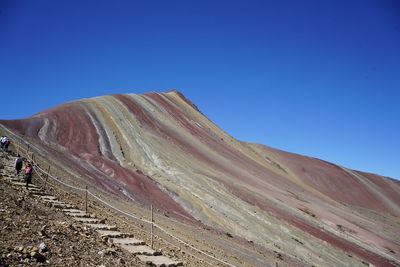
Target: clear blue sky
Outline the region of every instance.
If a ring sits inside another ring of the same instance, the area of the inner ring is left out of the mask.
[[[108,1],[0,0],[0,88],[1,92],[0,119],[23,118],[60,104],[77,99],[116,93],[139,93],[177,89],[182,92],[191,100],[215,123],[237,139],[260,143],[288,151],[316,157],[352,168],[384,175],[400,179],[400,0],[383,0],[287,1],[283,0],[245,1],[173,1]]]

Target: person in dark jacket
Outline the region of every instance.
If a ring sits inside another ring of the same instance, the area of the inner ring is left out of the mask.
[[[17,177],[20,173],[23,165],[23,160],[21,156],[20,157],[19,153],[15,161],[15,166]]]

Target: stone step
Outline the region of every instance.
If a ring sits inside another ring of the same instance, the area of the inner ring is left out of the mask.
[[[43,195],[45,196],[41,196],[40,198],[46,201],[56,201],[57,199],[58,198],[50,195]]]
[[[64,209],[61,211],[71,213],[79,213],[84,212],[78,209]]]
[[[67,208],[73,208],[75,207],[71,205],[64,202],[63,202],[56,200],[48,200],[44,199],[42,200],[52,205],[53,207],[58,208],[64,209]]]
[[[70,212],[65,212],[66,215],[73,217],[88,218],[92,217],[88,214],[84,212],[76,213],[78,212],[68,213]]]
[[[67,203],[57,200],[50,199],[44,198],[40,200],[42,200],[43,201],[50,204],[65,204]],[[39,196],[40,198],[43,196]]]
[[[99,224],[100,222],[100,220],[99,219],[91,218],[86,218],[76,217],[72,217],[72,219],[74,219],[76,221],[84,223]]]
[[[165,256],[153,256],[141,255],[137,255],[138,258],[143,262],[144,262],[149,265],[160,267],[168,267],[183,266],[183,264],[182,262],[174,261],[171,259]]]
[[[102,236],[106,236],[110,238],[117,238],[128,237],[132,237],[132,234],[128,233],[123,233],[118,231],[104,230],[95,230]]]
[[[32,192],[32,195],[36,196],[34,197],[39,197],[46,194],[45,192]]]
[[[62,209],[65,208],[73,208],[75,207],[71,205],[66,203],[55,203],[51,205],[53,206],[53,207]]]
[[[144,245],[145,243],[146,242],[133,238],[111,238],[112,242],[118,245]]]
[[[87,223],[86,225],[92,228],[100,230],[105,230],[116,231],[117,229],[117,227],[115,226],[104,224],[95,224]]]
[[[26,186],[26,183],[24,182],[18,182],[12,181],[12,184],[20,186]],[[29,187],[35,188],[39,188],[37,186],[33,184],[29,184]]]
[[[152,256],[161,255],[161,253],[150,248],[150,247],[142,245],[134,246],[136,245],[120,245],[121,247],[122,248],[135,255],[145,255]]]
[[[69,204],[54,204],[53,206],[56,208],[61,208],[59,209],[68,208],[74,208],[74,206]]]
[[[8,181],[13,183],[14,182],[18,182],[23,183],[25,184],[23,180],[23,178],[18,178],[8,177],[3,178]]]
[[[29,190],[32,191],[39,191],[43,192],[44,191],[40,188],[35,186],[33,187],[29,185]]]
[[[27,189],[30,191],[31,191],[32,194],[36,196],[43,196],[47,194],[45,191],[39,190],[31,190],[31,188]]]

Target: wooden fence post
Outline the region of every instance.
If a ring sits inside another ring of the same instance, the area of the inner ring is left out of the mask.
[[[153,249],[153,220],[154,222],[153,217],[153,205],[151,205],[151,249]]]
[[[88,192],[88,187],[86,184],[85,189],[86,189],[85,194],[85,211],[87,214],[88,208],[87,210],[88,204],[87,206]]]
[[[50,167],[48,167],[46,175],[44,188],[46,189],[47,184],[48,182],[48,178],[50,173],[50,169],[51,165],[48,166]]]

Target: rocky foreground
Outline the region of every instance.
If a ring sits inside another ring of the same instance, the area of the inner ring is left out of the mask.
[[[62,213],[42,203],[22,187],[16,187],[0,178],[0,266],[147,266],[130,253],[124,251],[103,239],[90,228],[73,221]]]

